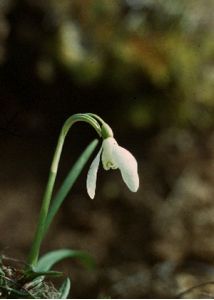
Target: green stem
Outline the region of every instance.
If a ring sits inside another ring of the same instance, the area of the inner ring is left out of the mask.
[[[105,122],[101,117],[96,114],[91,113],[87,113],[88,115],[96,119],[102,124],[106,123]]]
[[[109,137],[113,137],[113,132],[111,128],[102,118],[95,114],[91,113],[86,113],[90,116],[94,118],[100,122],[101,124],[101,134],[103,138],[104,139]]]
[[[64,181],[56,194],[52,199],[46,219],[45,229],[43,233],[43,237],[45,235],[52,221],[63,202],[65,198],[68,194],[71,188],[77,179],[86,163],[94,150],[98,143],[98,139],[96,139],[88,145],[81,155],[77,160],[73,166],[71,170],[66,177]]]
[[[59,163],[66,135],[73,124],[79,121],[83,121],[89,123],[97,132],[100,137],[101,135],[101,130],[100,126],[95,119],[87,114],[75,114],[68,118],[64,124],[61,130],[56,148],[53,158],[51,166],[48,180],[43,198],[41,209],[40,211],[38,223],[34,238],[30,252],[27,262],[29,266],[35,266],[37,263],[39,255],[41,245],[44,235],[45,228],[46,224],[46,220],[48,213],[49,208],[55,182],[57,174],[58,168]]]

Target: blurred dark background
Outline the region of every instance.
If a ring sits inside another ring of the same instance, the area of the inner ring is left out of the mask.
[[[123,183],[118,172],[99,171],[96,199],[92,202],[87,195],[85,185],[87,169],[82,174],[54,222],[41,252],[61,248],[83,249],[92,255],[98,264],[95,270],[89,272],[76,262],[68,261],[58,266],[72,279],[72,296],[77,298],[106,297],[124,298],[173,297],[190,287],[214,279],[214,115],[214,0],[208,0],[45,0],[0,0],[0,206],[0,252],[21,259],[25,259],[32,240],[42,196],[59,130],[67,117],[78,112],[93,112],[99,115],[111,125],[119,143],[131,151],[138,160],[141,187],[138,193],[132,194]],[[80,152],[97,135],[88,125],[81,124],[72,129],[65,144],[57,184],[61,182]],[[187,297],[214,296],[213,286],[209,285],[192,291]]]

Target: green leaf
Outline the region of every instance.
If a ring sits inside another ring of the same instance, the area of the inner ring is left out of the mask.
[[[83,152],[74,165],[66,177],[61,186],[55,197],[53,199],[47,216],[46,221],[45,229],[43,235],[45,235],[49,226],[53,219],[63,202],[66,197],[77,179],[88,160],[95,149],[98,143],[98,142],[97,138],[95,140],[91,142]]]
[[[58,250],[52,251],[42,256],[39,260],[37,264],[34,269],[37,272],[46,272],[51,269],[51,267],[60,261],[65,259],[68,258],[76,258],[80,260],[85,266],[89,268],[93,268],[95,264],[94,261],[91,256],[86,253],[82,251],[79,251],[67,249],[62,249]]]
[[[60,297],[58,298],[63,299],[67,299],[68,296],[70,291],[71,283],[69,278],[66,278],[64,282],[62,284],[59,290],[60,294]]]
[[[25,278],[31,279],[32,280],[39,277],[43,276],[48,277],[58,277],[62,276],[63,273],[62,272],[54,271],[50,271],[46,270],[42,271],[41,269],[41,271],[34,268],[34,269],[31,270],[26,273],[25,274]]]

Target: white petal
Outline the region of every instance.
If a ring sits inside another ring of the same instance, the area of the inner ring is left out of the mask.
[[[132,192],[136,192],[137,191],[139,187],[139,183],[138,168],[136,159],[134,157],[129,151],[122,147],[118,145],[115,145],[113,151],[113,155],[114,159],[118,166],[121,172],[122,177],[124,181],[128,187]]]
[[[118,166],[116,164],[113,157],[112,152],[115,146],[118,145],[115,139],[111,137],[110,137],[103,140],[103,147],[102,160],[103,168],[106,170],[113,169],[117,169]]]
[[[97,176],[98,169],[100,161],[101,152],[102,150],[102,146],[101,148],[93,161],[90,167],[87,175],[87,179],[86,183],[88,195],[89,195],[91,199],[93,199],[95,195],[96,186]]]

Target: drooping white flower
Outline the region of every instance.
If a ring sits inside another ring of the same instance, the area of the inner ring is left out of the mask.
[[[127,150],[119,145],[113,137],[109,137],[105,139],[104,138],[101,148],[92,163],[89,169],[87,177],[87,191],[91,199],[93,199],[95,195],[97,177],[98,167],[99,169],[100,157],[102,160],[103,168],[106,170],[119,168],[122,176],[123,180],[132,192],[137,192],[139,185],[139,180],[137,162],[133,155]]]

